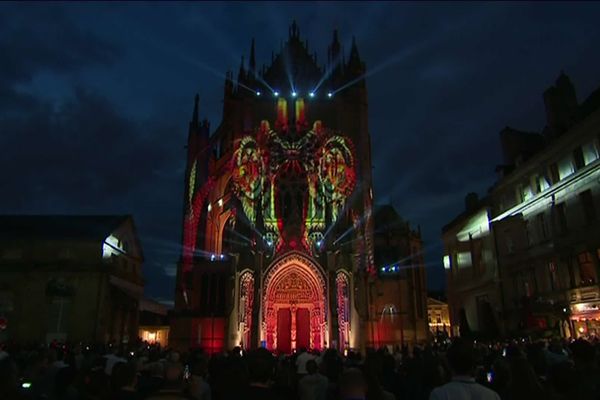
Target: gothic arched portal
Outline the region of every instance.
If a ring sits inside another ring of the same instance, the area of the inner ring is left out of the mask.
[[[267,270],[263,287],[263,304],[262,337],[266,344],[267,349],[284,353],[288,353],[298,348],[306,348],[321,349],[327,338],[327,289],[325,277],[320,267],[310,258],[297,252],[291,252],[284,255],[274,262]]]

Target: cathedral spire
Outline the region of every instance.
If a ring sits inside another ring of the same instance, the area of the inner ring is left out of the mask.
[[[336,28],[333,32],[333,39],[331,44],[328,49],[328,63],[331,65],[337,63],[339,56],[341,47],[338,38],[338,32]]]
[[[193,111],[192,122],[191,120],[192,125],[196,127],[198,126],[199,118],[199,96],[197,93],[195,96],[194,108]]]
[[[256,72],[255,50],[255,42],[254,38],[252,38],[251,45],[249,63],[249,71],[251,75],[254,75]]]
[[[238,84],[241,83],[243,84],[244,80],[245,82],[246,73],[244,65],[244,56],[241,56],[241,62],[238,75]]]
[[[349,71],[354,74],[358,75],[364,72],[364,67],[359,55],[356,43],[355,37],[352,38],[352,44],[347,66]]]

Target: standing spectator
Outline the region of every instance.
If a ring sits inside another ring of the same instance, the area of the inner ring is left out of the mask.
[[[300,400],[324,400],[326,396],[328,381],[326,377],[319,373],[317,364],[315,360],[308,360],[306,364],[307,375],[299,380],[298,387],[299,396]]]
[[[160,390],[146,399],[149,400],[171,400],[190,399],[184,393],[184,387],[181,364],[170,361],[165,364],[165,380]]]
[[[188,386],[188,395],[195,400],[211,400],[211,388],[206,380],[207,370],[207,361],[203,356],[194,363],[192,368]]]
[[[459,338],[449,347],[447,354],[448,362],[452,372],[452,381],[444,385],[434,389],[431,393],[430,400],[500,400],[499,394],[475,382],[473,377],[474,367],[474,351],[472,343],[468,342],[465,339]]]
[[[137,369],[135,364],[131,363],[117,363],[113,368],[113,373],[111,377],[113,385],[113,394],[112,398],[116,400],[139,400],[141,398],[136,389],[137,381]]]
[[[363,374],[358,368],[349,368],[342,373],[339,380],[339,396],[341,400],[362,400],[366,399],[367,393],[367,384]]]
[[[309,360],[313,360],[315,357],[306,350],[306,348],[300,348],[299,353],[296,359],[296,363],[298,378],[300,379],[307,374],[306,364]]]

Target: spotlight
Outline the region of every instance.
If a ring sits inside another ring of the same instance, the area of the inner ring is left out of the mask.
[[[297,92],[295,91],[294,91],[291,93],[292,97],[296,97],[297,96]]]
[[[260,96],[261,94],[260,90],[259,92],[258,90],[256,93],[256,96]]]
[[[330,98],[334,95],[333,94],[332,92],[328,92],[327,96]]]
[[[278,91],[274,91],[273,95],[277,97],[278,95],[279,97],[279,92]]]
[[[224,254],[220,254],[220,259],[223,260],[224,258]]]
[[[210,260],[213,261],[215,261],[216,256],[214,255],[216,254],[211,254]]]
[[[313,98],[315,95],[315,93],[314,92],[310,92],[309,95],[309,97]]]
[[[320,240],[316,242],[317,247],[321,248],[319,247],[321,247],[323,243],[322,244],[322,240]]]
[[[381,272],[385,272],[386,268],[385,270],[385,267],[381,267],[380,271],[381,269]]]

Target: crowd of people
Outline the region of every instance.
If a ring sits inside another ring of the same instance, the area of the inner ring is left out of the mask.
[[[0,351],[0,399],[16,399],[97,400],[170,399],[226,400],[232,399],[267,400],[283,399],[304,400],[443,400],[486,400],[557,399],[600,400],[600,371],[597,352],[600,343],[594,340],[578,340],[570,342],[560,339],[539,341],[522,340],[506,342],[485,343],[459,338],[450,342],[404,348],[369,350],[364,354],[347,350],[344,355],[334,349],[312,352],[301,349],[292,355],[275,355],[263,348],[247,351],[236,348],[231,351],[210,356],[200,349],[182,353],[141,342],[126,349],[115,345],[98,346],[58,344],[22,347],[5,343]]]

